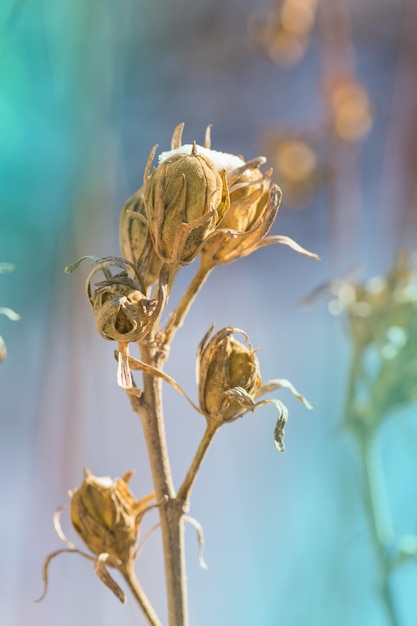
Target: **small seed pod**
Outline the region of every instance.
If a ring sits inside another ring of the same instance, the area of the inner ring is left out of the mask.
[[[179,153],[171,155],[165,160],[146,178],[146,174],[150,166],[149,160],[145,173],[144,190],[144,200],[149,227],[155,250],[161,259],[167,263],[188,264],[194,259],[209,234],[215,229],[227,206],[227,200],[225,177],[219,173],[214,165],[208,158],[197,152],[196,144],[194,142],[190,154]]]
[[[157,282],[162,265],[162,261],[155,251],[149,231],[144,202],[143,187],[141,187],[127,202],[122,209],[120,220],[119,232],[122,257],[128,260],[136,266],[141,277],[146,290]]]
[[[140,521],[151,497],[149,496],[140,501],[136,500],[128,486],[128,482],[131,477],[131,472],[126,472],[122,478],[97,477],[92,475],[86,468],[84,479],[80,487],[70,494],[71,498],[70,512],[73,526],[90,550],[96,555],[106,553],[123,564],[134,558],[135,546],[138,535]]]
[[[222,422],[232,421],[255,406],[255,396],[261,385],[261,379],[258,359],[250,343],[244,344],[232,337],[236,333],[242,333],[248,341],[247,335],[237,328],[227,327],[218,332],[206,343],[211,329],[200,345],[197,357],[197,372],[200,407],[207,419]]]
[[[98,286],[89,297],[96,319],[96,327],[102,338],[120,341],[126,343],[141,340],[153,327],[153,317],[158,304],[158,300],[149,300],[139,289],[135,288],[131,281],[124,272]]]

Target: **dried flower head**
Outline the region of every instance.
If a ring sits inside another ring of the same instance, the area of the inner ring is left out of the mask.
[[[141,279],[146,290],[157,282],[162,266],[162,260],[156,253],[153,247],[152,239],[150,233],[145,209],[143,187],[141,187],[127,202],[122,209],[119,228],[120,238],[120,244],[122,257],[128,260],[137,267]]]
[[[60,516],[65,506],[59,507],[54,514],[54,525],[57,535],[66,547],[52,552],[46,557],[43,567],[44,590],[38,601],[42,600],[48,590],[48,571],[50,563],[55,557],[64,553],[75,553],[94,562],[94,569],[98,577],[116,596],[123,604],[126,600],[125,594],[109,573],[107,567],[118,568],[126,580],[131,579],[133,563],[136,556],[136,545],[141,520],[146,512],[155,506],[148,504],[155,498],[153,493],[137,502],[128,485],[133,472],[125,472],[121,478],[99,477],[94,476],[85,468],[83,481],[79,488],[69,494],[71,498],[70,509],[72,522],[75,529],[94,556],[79,549],[66,538],[60,523]]]
[[[267,393],[283,388],[289,389],[294,396],[308,408],[312,408],[311,404],[299,393],[287,379],[276,379],[263,383],[261,378],[259,363],[254,350],[248,340],[248,336],[242,330],[231,327],[225,327],[209,338],[212,332],[212,326],[199,345],[196,368],[200,409],[205,416],[208,422],[213,422],[219,425],[232,421],[257,408],[265,405],[272,404],[277,408],[278,414],[273,434],[275,446],[280,451],[284,451],[284,430],[288,417],[288,410],[279,399],[257,400]],[[234,339],[233,334],[241,333],[245,338],[246,344]]]
[[[70,492],[71,500],[71,520],[76,531],[93,554],[98,555],[105,553],[124,564],[134,557],[135,545],[137,540],[140,521],[149,499],[137,501],[128,487],[128,483],[131,477],[131,472],[125,473],[122,478],[97,477],[92,475],[86,468],[83,482],[74,492]]]
[[[195,147],[199,155],[204,157],[223,175],[224,185],[223,191],[224,197],[222,213],[214,228],[206,232],[201,251],[201,260],[207,267],[231,262],[252,252],[260,247],[276,243],[282,243],[312,258],[317,258],[317,255],[310,253],[288,237],[282,236],[266,237],[276,217],[281,201],[281,191],[277,185],[271,185],[270,179],[272,170],[262,173],[260,168],[267,160],[262,156],[247,162],[240,156],[221,152],[211,149],[210,125],[206,131],[204,145]],[[181,145],[183,123],[174,132],[172,150],[161,154],[159,158],[161,164],[170,159],[187,154],[194,147],[189,145]]]
[[[136,267],[129,260],[113,257],[108,257],[100,259],[93,257],[83,257],[78,261],[65,269],[68,273],[74,271],[84,259],[89,259],[94,261],[93,268],[86,280],[86,293],[95,315],[97,330],[104,339],[115,340],[123,343],[136,342],[141,340],[145,337],[155,328],[168,297],[167,288],[167,276],[161,272],[158,294],[157,298],[151,300],[146,297],[143,283]],[[94,283],[93,280],[98,272],[103,272],[105,280]],[[116,267],[123,270],[117,274],[113,275],[109,268]]]
[[[256,394],[261,385],[261,380],[258,360],[250,343],[244,344],[232,336],[237,333],[242,333],[248,343],[248,337],[244,332],[236,328],[227,327],[217,332],[206,344],[207,334],[200,345],[197,360],[199,396],[200,408],[208,419],[223,422],[234,420],[248,410],[248,406],[254,407]]]
[[[201,153],[194,142],[189,151],[178,153],[171,153],[147,176],[156,150],[152,151],[145,171],[144,184],[144,199],[149,228],[155,251],[164,262],[182,265],[188,264],[194,259],[207,237],[216,227],[226,208],[227,198],[224,177],[209,159]],[[173,145],[175,145],[175,130],[174,132]]]

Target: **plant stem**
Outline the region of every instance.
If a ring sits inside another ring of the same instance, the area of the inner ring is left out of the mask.
[[[124,567],[120,569],[120,571],[138,603],[142,609],[151,626],[163,626],[159,619],[145,594],[144,593],[136,577],[132,562],[128,562]]]
[[[163,342],[167,346],[170,344],[177,330],[181,327],[188,312],[193,302],[213,268],[213,266],[200,264],[199,268],[183,295],[179,303],[172,313],[170,319],[165,327],[160,334],[163,338]]]
[[[155,376],[143,373],[143,394],[141,398],[131,397],[133,406],[140,416],[146,442],[153,481],[157,501],[161,503],[159,509],[165,568],[168,608],[168,626],[188,626],[187,591],[186,585],[184,539],[184,523],[185,503],[181,500],[176,498],[168,455],[163,415],[162,398],[162,380]],[[165,355],[157,346],[156,342],[148,341],[140,344],[141,356],[144,362],[155,367],[160,367]]]
[[[381,580],[381,596],[384,603],[390,626],[399,626],[399,621],[395,611],[393,595],[390,584],[391,564],[387,550],[388,544],[393,535],[391,517],[379,455],[374,438],[361,443],[361,449],[365,476],[366,494],[366,506],[370,523],[371,533],[380,568]]]
[[[199,469],[207,451],[220,425],[212,421],[207,423],[207,426],[202,439],[196,452],[192,462],[181,486],[178,491],[178,497],[185,501],[188,500],[190,492]]]

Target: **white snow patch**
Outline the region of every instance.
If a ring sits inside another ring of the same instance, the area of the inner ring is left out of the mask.
[[[238,156],[209,149],[199,145],[196,145],[197,154],[203,155],[211,161],[219,172],[223,169],[229,172],[246,164],[245,162]],[[170,151],[162,152],[158,158],[158,163],[160,164],[171,156],[178,154],[191,154],[192,150],[192,144],[186,144],[178,148]]]

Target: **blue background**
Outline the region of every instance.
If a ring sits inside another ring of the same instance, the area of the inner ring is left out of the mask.
[[[119,476],[127,469],[136,469],[132,487],[138,498],[152,491],[140,426],[116,380],[113,345],[99,338],[83,288],[86,267],[67,277],[62,268],[83,255],[118,255],[118,222],[121,205],[141,184],[144,166],[153,143],[167,150],[174,125],[185,121],[184,140],[202,142],[206,125],[213,123],[213,148],[253,158],[262,152],[262,137],[277,126],[314,125],[322,115],[320,44],[315,35],[299,65],[285,70],[252,49],[246,23],[253,10],[271,7],[267,0],[184,0],[164,1],[4,0],[0,8],[0,261],[14,263],[16,271],[0,277],[0,305],[14,308],[23,317],[17,324],[0,317],[0,331],[8,345],[8,358],[0,367],[0,623],[12,626],[144,624],[131,597],[123,607],[98,580],[88,560],[65,554],[51,564],[49,593],[41,605],[32,602],[42,592],[41,567],[45,554],[61,546],[52,528],[52,512],[81,481],[83,465],[97,475]],[[384,626],[388,623],[378,596],[376,563],[362,506],[356,448],[340,428],[351,349],[342,319],[329,316],[324,298],[305,308],[298,303],[318,286],[355,265],[363,278],[388,270],[400,246],[415,247],[416,99],[417,21],[413,1],[351,0],[355,69],[373,101],[375,121],[368,139],[333,162],[338,182],[336,198],[324,188],[301,210],[292,210],[284,201],[272,233],[286,234],[320,255],[321,261],[312,261],[282,246],[274,246],[214,271],[174,343],[167,370],[195,399],[194,360],[197,345],[212,322],[244,328],[259,351],[263,378],[287,377],[316,407],[309,413],[284,391],[279,396],[290,408],[285,454],[277,453],[273,444],[274,408],[268,406],[221,430],[207,456],[193,491],[191,513],[205,528],[207,572],[199,569],[197,542],[192,526],[186,532],[191,625],[196,626]],[[401,534],[417,533],[417,474],[415,410],[411,409],[386,425],[380,434],[396,531]],[[175,480],[179,484],[203,431],[203,420],[168,386],[165,395],[167,428]],[[156,531],[146,544],[138,562],[138,575],[162,618],[166,614],[159,537]],[[402,626],[417,624],[417,568],[412,562],[394,574],[395,601]],[[178,277],[173,304],[194,271],[190,266]],[[144,523],[145,531],[157,521],[151,514]],[[74,540],[65,513],[63,526]]]

